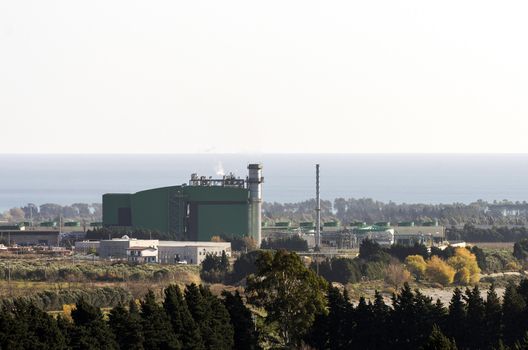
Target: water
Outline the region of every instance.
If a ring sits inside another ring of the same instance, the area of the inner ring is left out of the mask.
[[[264,167],[264,201],[294,202],[313,198],[315,190],[315,163],[321,163],[321,198],[333,200],[338,197],[368,197],[383,201],[415,203],[448,203],[457,202],[468,203],[481,199],[489,201],[507,199],[515,201],[528,200],[528,186],[524,185],[528,177],[528,155],[372,155],[332,154],[318,155],[302,154],[278,155],[274,154],[244,155],[222,155],[205,154],[201,155],[0,155],[0,211],[30,203],[41,204],[45,203],[70,204],[77,202],[101,202],[101,194],[109,192],[134,192],[145,189],[188,182],[191,173],[196,172],[201,175],[213,176],[222,169],[227,173],[231,171],[243,178],[247,175],[247,163],[262,162]]]

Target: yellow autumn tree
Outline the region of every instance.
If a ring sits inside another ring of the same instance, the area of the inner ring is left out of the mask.
[[[436,256],[432,256],[427,262],[426,271],[426,276],[431,282],[438,283],[444,286],[446,286],[453,283],[455,272],[455,270],[443,260]]]
[[[476,256],[467,249],[463,248],[456,248],[455,255],[449,258],[447,262],[455,271],[460,272],[459,275],[460,277],[464,276],[464,278],[460,278],[456,280],[457,283],[462,284],[474,284],[478,282],[480,278],[480,269],[477,262]],[[468,271],[461,271],[465,269]],[[468,278],[466,276],[469,274]]]
[[[405,260],[405,264],[408,270],[414,275],[417,280],[422,280],[425,276],[427,264],[423,257],[420,255],[408,255]]]

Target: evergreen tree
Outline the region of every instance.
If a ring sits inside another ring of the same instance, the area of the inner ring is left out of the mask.
[[[449,312],[447,318],[446,333],[449,338],[454,338],[457,344],[466,344],[471,340],[467,337],[466,324],[466,308],[461,290],[459,288],[455,288],[453,295],[450,302],[449,308]]]
[[[165,289],[165,298],[163,304],[165,310],[170,319],[172,326],[174,332],[180,341],[183,350],[201,350],[205,348],[201,337],[200,330],[190,313],[179,287],[176,285],[171,285]]]
[[[480,349],[482,349],[488,346],[486,337],[482,336],[485,329],[485,309],[484,300],[482,299],[478,285],[475,285],[471,291],[468,287],[466,291],[467,318],[466,319],[467,331],[470,341],[467,345]]]
[[[503,305],[502,303],[503,314],[504,334],[503,339],[506,345],[513,345],[525,332],[523,316],[526,308],[526,303],[523,297],[519,294],[515,285],[510,283],[506,288],[503,298]]]
[[[427,350],[456,350],[457,348],[455,342],[446,337],[441,331],[438,326],[434,326],[432,331],[429,337],[425,343],[420,349]]]
[[[200,286],[199,289],[208,311],[207,316],[204,323],[205,325],[203,337],[206,348],[212,350],[224,350],[232,349],[234,345],[234,330],[230,320],[229,314],[223,303],[216,297],[212,295],[208,288]]]
[[[267,313],[265,321],[268,325],[274,324],[278,326],[278,333],[284,345],[288,347],[299,346],[302,339],[313,323],[317,314],[326,312],[326,300],[324,292],[326,288],[326,282],[312,270],[307,268],[297,254],[284,251],[278,251],[274,254],[267,252],[262,253],[257,262],[257,274],[248,276],[246,292],[249,302],[259,307],[264,307]]]
[[[71,313],[74,324],[73,333],[71,337],[71,347],[74,349],[92,350],[101,349],[117,349],[118,347],[113,334],[104,320],[100,309],[89,304],[84,299],[80,299],[76,304],[76,308]]]
[[[501,337],[502,315],[502,310],[500,302],[495,290],[493,283],[489,289],[487,293],[487,298],[485,304],[485,331],[483,335],[485,339],[485,342],[490,349],[498,346]]]
[[[141,324],[141,319],[137,312],[137,305],[134,311],[135,302],[131,300],[132,310],[130,311],[121,305],[114,307],[109,314],[109,326],[115,336],[120,349],[143,350],[144,339]]]
[[[0,313],[0,348],[5,349],[67,349],[66,339],[60,330],[56,322],[51,316],[37,308],[34,304],[19,300],[16,300],[12,308],[8,308],[4,307]]]
[[[253,350],[260,349],[258,342],[258,334],[255,329],[255,324],[254,324],[251,311],[245,306],[238,291],[233,294],[223,291],[224,301],[224,305],[229,313],[231,322],[234,330],[234,349],[246,350],[244,349]]]
[[[168,350],[177,350],[181,349],[181,345],[176,336],[173,330],[169,319],[163,308],[156,303],[154,294],[150,289],[145,298],[141,303],[141,312],[142,326],[144,338],[144,348],[151,350],[159,349]]]
[[[372,325],[373,327],[371,332],[373,348],[376,349],[382,349],[389,348],[387,340],[389,334],[387,330],[390,320],[390,307],[386,305],[383,298],[381,294],[376,290],[375,293],[374,302],[372,306],[372,310],[373,316]]]

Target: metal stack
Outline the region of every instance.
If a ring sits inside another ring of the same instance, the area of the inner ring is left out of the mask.
[[[261,233],[261,219],[262,197],[262,184],[264,180],[262,176],[262,164],[248,164],[248,172],[247,184],[249,191],[249,231],[251,235],[256,241],[259,247],[262,238]]]
[[[315,242],[315,246],[316,250],[319,250],[321,246],[321,214],[320,201],[319,180],[319,171],[320,165],[316,163],[316,225]]]

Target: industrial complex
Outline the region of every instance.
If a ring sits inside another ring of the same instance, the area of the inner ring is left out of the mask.
[[[103,195],[103,226],[153,230],[173,234],[178,240],[189,241],[210,241],[213,236],[251,236],[260,244],[261,235],[262,171],[262,164],[250,164],[248,168],[249,172],[246,179],[237,178],[232,174],[224,176],[220,179],[214,179],[192,174],[189,183],[177,186],[172,186],[141,191],[133,194],[121,194],[112,193]]]

